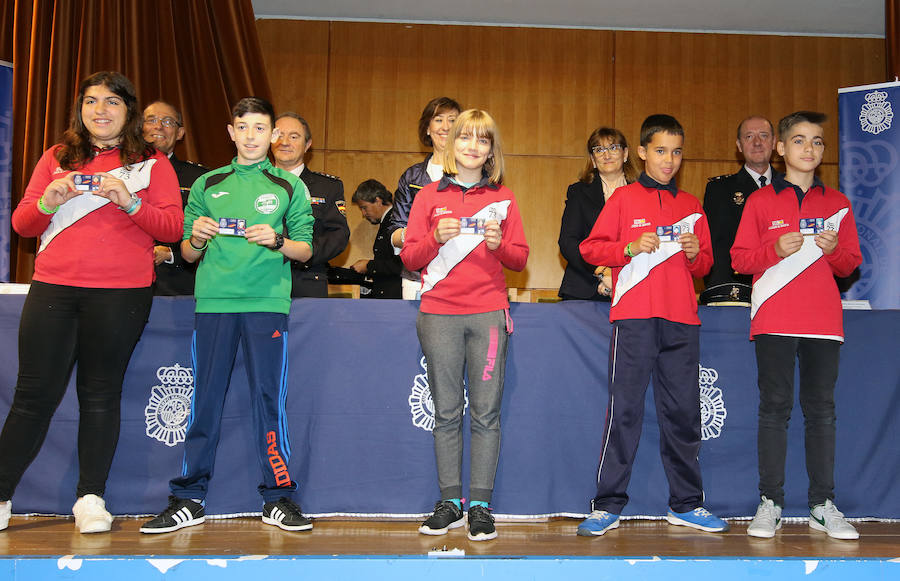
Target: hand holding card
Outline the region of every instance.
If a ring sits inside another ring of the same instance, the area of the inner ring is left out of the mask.
[[[435,239],[439,244],[443,244],[452,238],[460,234],[460,220],[456,218],[441,218],[438,223],[434,231],[434,235]]]
[[[492,251],[497,250],[501,244],[502,238],[502,231],[499,223],[495,220],[488,220],[484,225],[484,238],[487,248]]]
[[[677,238],[687,259],[692,262],[699,253],[700,248],[699,245],[699,238],[694,234],[690,232],[684,232]]]
[[[69,174],[63,177],[53,180],[46,187],[42,196],[39,200],[39,207],[42,213],[47,214],[54,212],[63,204],[82,193],[74,189],[73,174]]]
[[[816,235],[815,242],[818,247],[822,249],[824,255],[831,255],[837,247],[838,243],[838,233],[832,230],[823,230]]]

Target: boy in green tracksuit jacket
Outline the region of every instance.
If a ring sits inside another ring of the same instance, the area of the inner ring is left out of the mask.
[[[233,123],[227,127],[238,153],[232,164],[205,174],[193,184],[186,209],[182,254],[189,263],[201,259],[196,278],[196,315],[192,350],[195,382],[182,475],[170,481],[170,506],[140,528],[143,533],[169,532],[204,522],[206,497],[219,437],[222,410],[238,345],[243,345],[262,480],[258,490],[263,498],[263,522],[291,531],[311,530],[312,524],[291,497],[297,487],[288,473],[290,446],[284,408],[287,386],[287,342],[291,284],[290,259],[306,261],[312,256],[312,217],[308,192],[300,179],[271,165],[266,157],[274,128],[274,110],[266,100],[250,97],[240,100],[232,111]]]

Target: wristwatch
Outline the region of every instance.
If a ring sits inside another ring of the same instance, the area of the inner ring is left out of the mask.
[[[279,233],[275,235],[275,243],[271,248],[274,250],[278,250],[283,247],[285,242],[285,238],[283,234]]]

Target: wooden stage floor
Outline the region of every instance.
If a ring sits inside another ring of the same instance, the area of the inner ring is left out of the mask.
[[[631,557],[648,556],[671,557],[743,557],[758,558],[807,557],[849,559],[900,557],[900,523],[866,522],[856,524],[862,537],[857,541],[838,541],[810,529],[805,522],[785,524],[774,539],[754,539],[746,535],[747,521],[732,522],[729,533],[714,534],[668,525],[664,521],[632,520],[601,537],[587,538],[575,536],[578,519],[553,519],[546,522],[498,523],[498,539],[485,542],[470,542],[461,527],[442,537],[430,537],[417,533],[418,522],[319,519],[311,532],[291,533],[263,524],[259,518],[208,520],[205,524],[166,534],[151,535],[141,534],[138,529],[144,519],[116,518],[111,533],[83,535],[76,531],[73,518],[35,517],[13,517],[7,530],[0,533],[0,557],[67,555],[92,556],[229,556],[252,555],[424,555],[433,550],[459,548],[472,557],[526,556],[555,557]]]

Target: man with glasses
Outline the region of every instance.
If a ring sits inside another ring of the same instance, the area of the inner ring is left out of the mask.
[[[195,180],[209,170],[198,164],[178,159],[174,153],[176,143],[184,138],[185,132],[181,113],[168,103],[161,101],[152,102],[143,112],[143,135],[145,140],[168,157],[175,171],[180,187],[183,207],[186,205],[190,189]],[[193,295],[196,266],[183,260],[180,251],[180,242],[171,244],[159,244],[154,247],[154,259],[156,267],[156,279],[154,285],[154,295]]]
[[[709,224],[714,259],[714,263],[708,275],[704,278],[706,289],[699,297],[702,304],[730,302],[749,303],[752,277],[736,273],[731,264],[730,250],[741,218],[745,202],[754,191],[772,182],[774,172],[770,160],[775,144],[775,138],[771,122],[763,116],[749,116],[738,125],[736,145],[746,163],[737,173],[710,178],[706,188],[703,205]]]
[[[308,262],[291,261],[292,281],[292,297],[313,297],[324,298],[328,296],[327,279],[328,262],[343,252],[349,241],[350,232],[346,217],[345,201],[342,181],[334,176],[310,170],[305,164],[305,156],[311,145],[311,133],[307,122],[296,113],[286,112],[277,117],[275,124],[278,137],[271,147],[275,167],[287,171],[300,178],[309,190],[314,221],[312,258]]]

